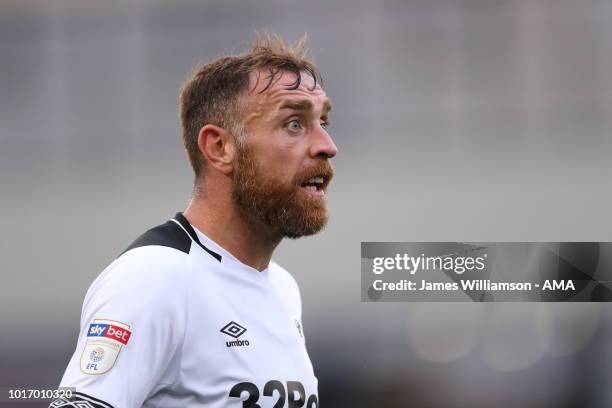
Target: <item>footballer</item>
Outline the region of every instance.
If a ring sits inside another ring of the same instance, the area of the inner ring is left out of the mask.
[[[155,407],[175,408],[220,407],[319,407],[317,380],[307,352],[302,328],[300,291],[293,277],[270,258],[283,237],[296,238],[319,232],[327,223],[326,191],[334,173],[330,160],[338,151],[328,132],[331,103],[322,86],[320,73],[305,51],[305,38],[290,46],[277,37],[267,35],[258,39],[247,53],[221,57],[199,67],[182,87],[179,102],[182,136],[195,177],[193,196],[186,209],[140,236],[95,279],[84,298],[77,346],[59,385],[76,388],[72,398],[55,400],[50,407],[110,408]]]

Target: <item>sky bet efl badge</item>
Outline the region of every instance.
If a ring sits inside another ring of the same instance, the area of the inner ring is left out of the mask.
[[[89,326],[86,335],[87,337],[85,347],[80,362],[81,369],[85,374],[98,375],[103,374],[109,371],[114,365],[122,348],[127,345],[131,335],[130,326],[126,324],[112,320],[100,319],[95,319]]]

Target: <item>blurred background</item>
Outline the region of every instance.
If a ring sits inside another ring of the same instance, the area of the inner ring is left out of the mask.
[[[294,41],[306,31],[334,107],[331,132],[341,153],[333,160],[338,174],[330,190],[331,220],[325,232],[312,238],[282,243],[274,258],[294,274],[302,288],[307,343],[320,383],[322,407],[612,407],[612,306],[608,304],[516,304],[360,303],[360,241],[611,241],[612,163],[612,2],[602,0],[414,1],[152,1],[2,0],[0,8],[0,387],[55,388],[76,345],[81,305],[88,285],[136,236],[187,206],[193,178],[181,143],[177,107],[178,88],[198,62],[247,48],[256,30],[269,30]],[[14,403],[21,408],[46,404]]]

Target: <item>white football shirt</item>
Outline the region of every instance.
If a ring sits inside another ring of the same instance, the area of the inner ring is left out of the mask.
[[[81,329],[76,348],[61,382],[61,387],[76,387],[74,398],[55,400],[50,407],[112,407],[117,408],[148,407],[183,408],[205,407],[318,408],[317,382],[305,345],[301,320],[301,302],[298,286],[290,274],[274,262],[260,272],[242,263],[221,247],[191,226],[179,212],[173,219],[146,232],[100,274],[90,287],[84,301],[81,318]]]

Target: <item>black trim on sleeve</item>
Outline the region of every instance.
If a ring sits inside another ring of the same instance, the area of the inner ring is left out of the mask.
[[[180,224],[194,241],[202,248],[208,253],[220,262],[221,262],[222,256],[206,247],[201,243],[195,231],[191,225],[181,212],[180,212],[175,215],[174,219]]]
[[[76,408],[74,407],[83,408],[113,408],[112,405],[104,401],[83,393],[79,392],[74,392],[72,397],[68,399],[62,398],[57,399],[52,402],[49,406],[49,408]]]

